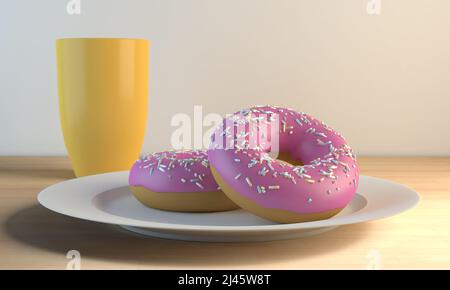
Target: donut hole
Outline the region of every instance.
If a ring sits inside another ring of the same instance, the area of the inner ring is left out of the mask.
[[[304,164],[302,161],[297,158],[295,158],[288,152],[280,152],[278,155],[277,160],[281,162],[285,163],[289,165],[298,166],[303,166]]]

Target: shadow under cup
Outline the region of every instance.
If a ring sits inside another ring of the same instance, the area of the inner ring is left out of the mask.
[[[67,150],[76,176],[82,176],[115,171],[128,170],[139,155],[144,139],[147,117],[148,95],[148,81],[149,41],[142,39],[90,38],[70,38],[56,40],[58,79],[59,106],[62,129]]]

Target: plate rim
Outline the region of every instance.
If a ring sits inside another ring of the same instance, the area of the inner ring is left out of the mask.
[[[176,232],[209,232],[213,233],[222,232],[266,232],[300,230],[325,227],[346,225],[381,219],[396,215],[415,207],[421,200],[420,194],[416,191],[404,185],[388,180],[372,176],[360,175],[360,179],[373,179],[394,186],[400,187],[410,192],[411,198],[408,203],[400,204],[396,204],[396,207],[392,206],[383,212],[377,211],[373,211],[365,212],[366,206],[360,210],[347,216],[342,216],[330,219],[301,223],[262,225],[231,226],[229,225],[222,226],[206,225],[193,225],[133,220],[129,218],[114,215],[101,210],[90,203],[96,210],[104,215],[103,217],[87,217],[80,214],[68,213],[50,206],[46,203],[45,198],[49,193],[69,183],[77,183],[82,184],[86,182],[107,176],[114,175],[124,175],[128,176],[129,171],[119,171],[81,177],[67,180],[48,186],[38,193],[37,200],[41,205],[51,211],[67,216],[87,221],[113,225],[118,225]],[[91,194],[93,198],[104,191],[129,185],[125,184]],[[106,219],[108,215],[120,220],[121,222]],[[366,199],[367,205],[371,202],[364,194],[358,193],[361,196]]]

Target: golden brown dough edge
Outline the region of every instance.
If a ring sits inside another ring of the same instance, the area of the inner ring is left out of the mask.
[[[213,212],[233,210],[239,208],[236,204],[231,201],[222,191],[206,192],[154,192],[139,186],[129,186],[130,190],[138,201],[147,206],[152,208],[171,211],[184,212]]]
[[[295,223],[312,221],[326,219],[331,217],[335,215],[340,212],[344,208],[339,208],[328,211],[316,213],[312,213],[300,214],[292,212],[285,210],[269,208],[263,208],[262,206],[238,193],[227,184],[221,177],[212,165],[211,167],[210,165],[213,176],[223,192],[236,204],[242,208],[258,216],[280,223]]]

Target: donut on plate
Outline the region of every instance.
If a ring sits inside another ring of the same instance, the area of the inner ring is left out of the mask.
[[[343,137],[322,122],[304,113],[290,109],[268,106],[258,106],[242,110],[225,119],[213,134],[211,144],[207,153],[215,180],[230,199],[242,208],[263,218],[282,223],[290,223],[311,221],[329,218],[340,212],[354,197],[359,182],[359,171],[355,156]],[[279,151],[278,160],[270,155]]]
[[[134,163],[129,175],[129,184],[132,192],[136,199],[148,207],[165,210],[187,212],[208,212],[232,210],[238,208],[220,189],[214,179],[211,173],[206,153],[203,151],[168,151],[147,155],[142,157]]]

